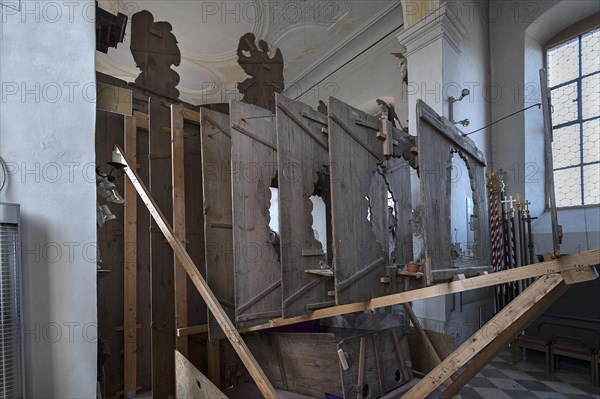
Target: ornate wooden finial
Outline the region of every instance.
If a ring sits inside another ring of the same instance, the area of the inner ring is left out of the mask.
[[[488,171],[487,176],[488,178],[487,187],[490,192],[494,194],[498,194],[504,191],[505,186],[503,181],[503,177],[504,173],[501,169],[498,173],[493,173],[495,172]]]
[[[154,17],[149,11],[143,10],[133,15],[131,22],[131,43],[130,48],[137,67],[141,69],[141,72],[135,81],[136,85],[175,99],[179,98],[179,92],[176,88],[180,80],[179,75],[170,67],[180,65],[181,55],[176,38],[172,33],[172,25],[167,22],[154,22]]]
[[[246,103],[256,105],[275,112],[275,93],[281,93],[284,89],[283,66],[283,59],[280,49],[276,50],[274,57],[270,58],[268,53],[269,49],[267,42],[261,39],[256,47],[256,39],[254,33],[247,33],[240,38],[237,51],[238,62],[246,74],[252,76],[237,85],[238,89],[243,95],[242,101]]]

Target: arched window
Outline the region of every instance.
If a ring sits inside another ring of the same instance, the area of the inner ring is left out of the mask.
[[[548,86],[551,94],[553,135],[553,153],[554,177],[557,207],[564,207],[600,204],[600,32],[597,15],[578,23],[555,36],[546,46],[546,62],[548,70]]]

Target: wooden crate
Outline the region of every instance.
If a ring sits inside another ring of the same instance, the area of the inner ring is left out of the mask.
[[[342,398],[379,398],[413,379],[408,346],[408,341],[403,324],[396,316],[363,314],[332,318],[321,328],[322,332],[314,333],[286,333],[282,332],[262,333],[245,335],[244,339],[271,382],[276,388],[316,398],[323,398],[327,394]],[[342,325],[363,327],[361,329],[339,327]]]

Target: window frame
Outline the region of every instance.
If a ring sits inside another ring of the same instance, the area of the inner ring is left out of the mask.
[[[577,164],[558,168],[553,168],[553,180],[555,171],[578,168],[581,181],[580,182],[581,192],[578,205],[557,206],[557,210],[570,209],[579,209],[589,207],[599,207],[600,203],[585,204],[584,177],[584,166],[600,164],[600,161],[588,162],[584,162],[583,157],[583,124],[589,121],[600,120],[600,115],[584,119],[582,113],[582,80],[591,76],[600,75],[600,69],[586,75],[582,75],[582,53],[581,48],[582,36],[590,32],[600,28],[600,13],[597,13],[576,23],[557,34],[543,46],[543,60],[544,68],[548,69],[548,51],[555,47],[570,41],[574,39],[578,39],[578,77],[558,84],[553,86],[548,86],[548,90],[550,97],[553,90],[576,83],[577,89],[577,119],[556,125],[552,122],[552,130],[577,125],[579,126],[579,159]],[[547,198],[546,203],[546,211],[550,208]],[[548,187],[546,187],[546,192],[548,191]]]

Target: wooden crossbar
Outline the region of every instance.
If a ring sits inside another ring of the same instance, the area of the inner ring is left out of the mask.
[[[510,282],[562,272],[587,273],[589,268],[600,264],[600,248],[582,253],[562,257],[549,261],[498,272],[446,283],[442,283],[428,287],[375,298],[368,301],[336,306],[318,310],[306,315],[286,319],[282,318],[273,319],[266,323],[240,330],[242,333],[297,323],[310,320],[314,320],[389,306],[466,291],[493,286]]]
[[[174,235],[172,228],[155,202],[146,187],[139,178],[135,170],[130,167],[131,163],[122,149],[116,144],[115,149],[122,156],[123,162],[126,166],[126,173],[137,192],[170,245],[195,286],[222,329],[234,349],[244,364],[263,395],[267,398],[278,398],[278,395],[256,360],[221,306],[182,244]]]

